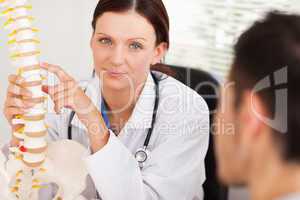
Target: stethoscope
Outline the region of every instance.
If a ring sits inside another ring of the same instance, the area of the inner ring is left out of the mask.
[[[148,147],[149,143],[153,130],[154,125],[156,120],[156,116],[159,102],[159,81],[156,77],[153,72],[151,72],[155,85],[155,100],[153,110],[151,126],[147,131],[147,135],[142,148],[137,149],[135,153],[135,158],[137,161],[139,165],[140,169],[142,169],[145,163],[149,157],[149,152]],[[101,110],[102,116],[108,128],[110,127],[108,116],[106,114],[106,105],[104,100],[103,98],[101,106]],[[72,140],[72,127],[71,123],[73,118],[74,118],[75,113],[73,110],[70,115],[68,126],[68,139]],[[95,74],[93,71],[93,76],[94,78]],[[86,92],[86,89],[84,89],[84,92]]]

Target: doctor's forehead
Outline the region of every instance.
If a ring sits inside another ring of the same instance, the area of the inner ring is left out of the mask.
[[[152,41],[156,39],[155,31],[151,23],[148,22],[147,19],[140,15],[134,11],[130,11],[124,12],[119,13],[115,12],[106,12],[101,16],[97,20],[95,33],[98,34],[102,33],[113,38],[122,39],[126,40],[136,38],[142,38],[147,41]]]

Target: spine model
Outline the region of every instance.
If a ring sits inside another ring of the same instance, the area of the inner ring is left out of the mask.
[[[16,117],[13,121],[13,125],[23,124],[22,128],[19,129],[13,133],[16,138],[20,140],[20,145],[18,149],[15,149],[15,155],[19,157],[28,167],[37,168],[45,161],[45,153],[47,146],[45,138],[47,131],[44,121],[45,115],[44,102],[45,98],[41,89],[42,81],[41,70],[39,64],[39,55],[40,53],[38,49],[39,42],[36,37],[37,29],[32,26],[33,17],[28,14],[31,7],[26,0],[0,0],[0,2],[4,8],[2,14],[7,20],[4,25],[4,28],[9,30],[9,41],[8,41],[12,62],[15,67],[17,67],[17,73],[25,79],[24,87],[32,92],[32,98],[29,100],[36,104],[33,108],[29,109],[24,115]]]
[[[31,7],[26,0],[0,0],[0,5],[3,9],[2,15],[7,19],[3,27],[9,31],[9,39],[8,43],[11,56],[12,64],[17,68],[17,72],[25,81],[21,86],[32,92],[32,97],[28,101],[34,102],[35,106],[31,108],[23,115],[17,116],[13,119],[12,124],[20,128],[12,133],[20,141],[18,147],[11,147],[8,156],[3,154],[0,147],[0,200],[39,200],[39,189],[46,187],[51,190],[51,184],[57,184],[57,190],[53,200],[81,200],[85,199],[81,194],[86,187],[86,178],[88,173],[83,160],[87,153],[87,149],[79,143],[69,140],[62,140],[46,143],[47,127],[44,121],[46,113],[44,106],[45,97],[42,91],[42,72],[39,63],[39,42],[36,37],[37,29],[32,26],[33,17],[29,15]]]

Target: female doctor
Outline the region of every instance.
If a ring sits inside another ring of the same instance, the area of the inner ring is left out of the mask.
[[[208,146],[209,130],[209,112],[206,103],[198,94],[174,79],[160,72],[152,70],[163,58],[169,46],[169,22],[167,12],[161,0],[100,0],[95,10],[92,24],[93,32],[90,43],[93,52],[95,76],[83,87],[78,83],[60,67],[46,63],[41,63],[42,68],[56,75],[60,81],[59,85],[51,86],[44,85],[42,90],[49,95],[54,102],[56,114],[48,114],[46,120],[49,125],[49,136],[54,140],[69,138],[77,141],[89,148],[91,153],[87,156],[85,160],[91,180],[85,194],[88,199],[93,199],[96,195],[105,200],[119,200],[123,199],[138,200],[154,199],[184,200],[203,199],[202,185],[205,180],[205,173],[204,160]],[[10,84],[5,105],[4,112],[9,122],[15,115],[20,114],[33,105],[30,101],[20,100],[23,95],[32,95],[22,87],[22,78],[11,74],[9,78]],[[67,112],[60,113],[61,108],[66,108]]]

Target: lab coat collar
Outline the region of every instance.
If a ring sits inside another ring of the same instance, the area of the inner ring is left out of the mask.
[[[152,118],[154,105],[155,101],[155,84],[152,76],[149,72],[146,82],[137,102],[134,109],[132,114],[125,126],[124,129],[147,129],[151,127]]]
[[[149,72],[146,82],[138,100],[131,116],[123,129],[147,129],[151,127],[152,117],[155,98],[155,84],[153,78]],[[99,78],[96,76],[88,82],[84,88],[86,88],[86,95],[90,98],[93,103],[97,107],[100,112],[101,108],[101,100],[102,102],[101,93],[101,87]],[[86,127],[80,121],[76,114],[75,115],[71,123],[71,124],[87,131]]]

